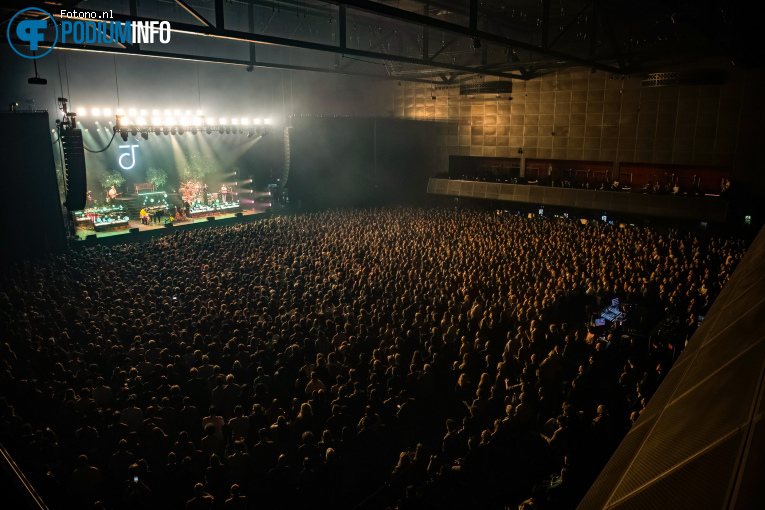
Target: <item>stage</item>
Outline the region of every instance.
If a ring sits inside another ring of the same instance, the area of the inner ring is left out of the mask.
[[[201,224],[214,226],[220,221],[230,219],[227,224],[236,219],[243,219],[252,220],[256,216],[263,217],[265,213],[271,211],[271,208],[260,208],[258,209],[243,209],[239,211],[242,216],[237,218],[236,213],[216,214],[214,222],[207,220],[207,216],[190,218],[184,221],[175,221],[171,227],[166,226],[163,219],[163,224],[155,224],[145,225],[138,219],[129,219],[128,226],[120,229],[104,231],[97,231],[92,228],[84,227],[77,227],[76,232],[76,241],[90,241],[125,236],[136,235],[140,238],[146,237],[138,234],[154,232],[155,233],[167,232],[171,232],[175,229],[182,229]],[[131,229],[138,229],[137,231],[131,232]]]

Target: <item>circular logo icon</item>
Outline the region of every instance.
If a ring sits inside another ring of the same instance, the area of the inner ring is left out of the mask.
[[[7,28],[7,38],[12,49],[19,55],[25,58],[32,59],[43,57],[49,53],[55,46],[58,40],[58,26],[54,18],[46,11],[42,9],[34,7],[30,7],[18,11],[11,19]],[[44,35],[49,26],[49,18],[55,30],[55,37],[53,42],[49,49],[43,53],[37,54],[38,49],[44,40]],[[23,19],[14,23],[19,15],[29,11],[35,11],[40,13],[47,17],[48,19]],[[12,39],[12,33],[24,44],[19,44],[20,49],[15,45]],[[29,55],[19,50],[25,50],[27,46]]]

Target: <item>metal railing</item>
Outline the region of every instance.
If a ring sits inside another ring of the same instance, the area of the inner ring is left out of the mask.
[[[26,502],[28,508],[32,510],[49,510],[48,507],[21,469],[4,446],[0,443],[0,463],[3,469],[18,491],[23,500]]]

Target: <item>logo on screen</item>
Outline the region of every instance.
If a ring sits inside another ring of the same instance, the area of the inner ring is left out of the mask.
[[[12,49],[19,55],[25,58],[33,59],[42,57],[46,55],[54,48],[58,38],[58,26],[54,18],[45,10],[34,7],[30,7],[19,11],[11,18],[7,28],[7,38]],[[55,37],[50,47],[44,52],[40,54],[36,53],[44,40],[45,32],[49,26],[49,20],[55,30]],[[43,15],[46,19],[22,19],[17,21],[17,17],[21,14],[26,12],[29,15],[33,14],[36,16]],[[13,34],[27,45],[14,44],[11,34]],[[24,46],[29,46],[27,50]]]
[[[135,145],[120,145],[119,148],[122,149],[128,149],[128,151],[121,154],[118,159],[118,163],[120,167],[124,170],[130,170],[134,167],[136,162],[135,155],[135,148],[139,146],[134,144]],[[129,159],[129,164],[124,160]]]

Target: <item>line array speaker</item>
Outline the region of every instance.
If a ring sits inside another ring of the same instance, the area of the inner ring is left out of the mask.
[[[68,129],[60,132],[63,147],[65,168],[66,200],[69,211],[81,210],[85,208],[87,191],[86,171],[82,133],[81,129]]]

